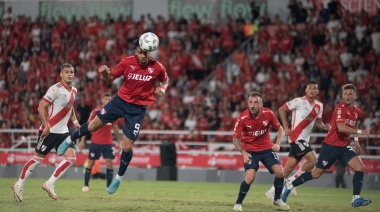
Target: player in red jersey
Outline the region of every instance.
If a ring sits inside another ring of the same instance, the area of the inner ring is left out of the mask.
[[[96,160],[100,159],[100,155],[102,155],[106,162],[106,176],[107,188],[111,183],[113,176],[113,165],[112,161],[115,157],[114,145],[113,144],[112,129],[119,146],[120,146],[120,142],[117,124],[116,121],[112,123],[108,123],[98,130],[93,132],[91,136],[91,143],[89,148],[88,159],[88,163],[85,169],[84,182],[84,186],[82,189],[83,192],[89,192],[89,182],[91,175],[92,169]],[[111,94],[105,93],[102,97],[101,101],[102,105],[97,107],[93,109],[90,115],[88,122],[91,122],[96,116],[96,112],[102,109],[111,99]],[[79,149],[81,153],[85,145],[85,136],[82,136],[79,145]]]
[[[245,180],[241,183],[238,197],[235,203],[233,210],[238,211],[242,211],[242,203],[254,180],[258,169],[260,160],[271,174],[275,173],[274,187],[275,185],[275,196],[273,204],[279,207],[280,210],[290,210],[289,206],[280,199],[280,197],[284,182],[284,177],[281,162],[276,152],[280,151],[280,144],[283,134],[283,129],[273,112],[266,108],[262,107],[263,104],[261,94],[257,92],[252,92],[249,97],[248,102],[248,109],[242,112],[239,116],[236,122],[233,134],[233,142],[236,148],[242,153],[245,171]],[[270,140],[269,132],[270,128],[277,130],[277,136],[275,145]]]
[[[97,130],[107,123],[111,123],[122,117],[124,118],[123,132],[124,136],[121,147],[122,151],[120,158],[120,164],[118,173],[108,188],[108,193],[112,194],[116,192],[131,160],[133,156],[132,146],[137,139],[141,126],[142,121],[146,113],[146,107],[155,103],[154,93],[160,96],[164,95],[169,82],[165,67],[161,63],[150,57],[149,52],[144,51],[140,48],[138,38],[132,43],[135,50],[135,55],[126,58],[119,63],[112,71],[105,65],[100,66],[98,70],[106,81],[110,83],[118,77],[124,76],[124,83],[119,89],[117,95],[106,105],[98,112],[96,117],[89,123],[84,124],[61,144],[58,149],[58,155],[62,154],[67,150],[67,146],[77,139]],[[156,87],[155,83],[158,79],[160,86]]]
[[[331,128],[323,142],[316,166],[312,171],[305,172],[291,183],[287,183],[284,188],[284,191],[282,195],[282,200],[286,202],[288,195],[293,188],[310,180],[319,178],[323,174],[325,170],[329,168],[338,160],[342,162],[344,166],[348,166],[355,171],[353,178],[353,194],[352,207],[358,207],[367,205],[371,203],[371,201],[360,197],[363,180],[364,170],[364,166],[356,151],[361,152],[361,148],[358,141],[357,137],[355,137],[355,144],[356,152],[352,146],[348,146],[349,142],[349,138],[351,134],[357,135],[358,134],[368,135],[370,134],[369,130],[358,130],[356,126],[358,118],[361,114],[361,110],[353,104],[357,96],[357,88],[352,84],[347,84],[342,87],[342,102],[337,105],[334,110],[331,124]]]
[[[38,139],[33,158],[26,163],[17,182],[12,186],[15,200],[19,202],[23,202],[23,189],[25,182],[30,175],[34,172],[35,168],[41,164],[46,156],[54,147],[57,151],[58,146],[62,143],[69,134],[67,124],[70,118],[78,129],[80,126],[76,118],[73,107],[75,96],[77,92],[76,88],[71,85],[74,78],[74,67],[70,64],[66,63],[61,66],[61,81],[51,86],[48,90],[38,106],[38,110],[42,123],[38,135]],[[64,155],[65,159],[60,162],[56,168],[52,176],[41,186],[53,200],[58,198],[54,190],[54,184],[67,170],[71,165],[75,163],[76,157],[73,143]]]

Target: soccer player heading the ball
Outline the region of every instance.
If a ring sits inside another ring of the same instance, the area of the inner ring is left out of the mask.
[[[124,137],[121,145],[122,151],[118,173],[113,180],[107,190],[110,195],[116,192],[131,160],[133,156],[133,152],[132,148],[133,144],[137,139],[141,127],[141,123],[145,115],[147,105],[151,105],[155,103],[154,93],[160,96],[164,95],[168,85],[169,80],[165,68],[161,63],[149,56],[150,52],[142,50],[139,44],[139,39],[133,40],[133,46],[135,51],[134,55],[126,58],[116,65],[112,71],[105,65],[100,66],[98,70],[107,82],[111,82],[119,77],[124,76],[124,83],[119,89],[117,95],[107,104],[103,108],[97,112],[97,116],[89,123],[84,124],[61,144],[58,149],[58,155],[62,155],[70,144],[77,139],[99,129],[107,123],[111,123],[121,117],[124,117],[124,122],[123,129]],[[156,80],[160,80],[160,85],[155,87]]]

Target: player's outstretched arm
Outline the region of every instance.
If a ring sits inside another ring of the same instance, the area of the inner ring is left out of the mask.
[[[111,70],[105,65],[103,65],[99,67],[98,71],[102,74],[103,78],[107,83],[111,83],[115,78],[111,73]]]

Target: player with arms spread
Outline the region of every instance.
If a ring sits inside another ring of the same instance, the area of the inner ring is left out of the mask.
[[[23,202],[23,189],[25,182],[30,175],[34,172],[35,168],[41,164],[46,156],[54,147],[57,151],[58,146],[62,143],[69,134],[69,131],[67,125],[70,118],[73,123],[78,129],[80,126],[75,115],[73,107],[77,90],[72,84],[74,77],[74,69],[72,65],[65,62],[61,67],[61,81],[50,87],[38,106],[38,110],[42,123],[39,130],[38,139],[33,158],[26,163],[22,171],[19,180],[12,186],[15,200],[19,202]],[[76,160],[74,144],[71,144],[69,149],[64,154],[65,159],[60,162],[56,168],[52,176],[41,186],[48,194],[54,200],[58,198],[54,190],[54,184],[68,169]]]
[[[280,144],[283,134],[283,129],[273,112],[263,106],[261,94],[257,92],[252,92],[249,97],[248,102],[248,109],[242,112],[239,116],[236,122],[233,134],[233,142],[236,148],[242,153],[245,171],[245,179],[241,184],[237,199],[233,209],[235,211],[242,211],[242,203],[251,185],[254,181],[256,173],[259,168],[259,162],[261,161],[271,174],[275,174],[274,186],[275,188],[275,196],[273,204],[279,207],[280,210],[290,210],[289,206],[280,199],[282,189],[284,182],[284,177],[281,163],[277,154],[276,154],[280,149]],[[277,137],[275,145],[270,140],[269,132],[270,128],[277,130]]]
[[[285,185],[283,194],[282,195],[282,199],[285,203],[288,196],[292,189],[310,180],[319,178],[323,174],[325,170],[329,168],[334,164],[336,160],[340,160],[345,166],[347,165],[355,171],[353,178],[353,194],[352,207],[358,207],[367,205],[371,203],[371,201],[360,197],[362,186],[364,171],[364,166],[360,158],[354,149],[350,146],[348,146],[349,142],[349,138],[351,134],[359,134],[368,135],[371,133],[367,130],[358,130],[356,127],[358,118],[361,114],[361,110],[353,104],[357,96],[356,92],[357,90],[353,84],[347,84],[342,87],[342,102],[335,107],[332,118],[331,128],[323,142],[321,147],[319,156],[315,168],[311,171],[304,173],[292,182]],[[355,147],[360,153],[361,149],[357,137],[355,137]]]
[[[84,124],[61,144],[58,150],[59,155],[64,153],[69,145],[74,141],[79,138],[97,130],[107,123],[111,123],[119,118],[124,117],[124,124],[123,129],[124,137],[121,145],[122,151],[118,173],[108,188],[108,193],[112,194],[116,192],[131,160],[133,156],[133,152],[132,148],[133,144],[137,139],[140,131],[142,121],[146,113],[146,107],[155,103],[154,93],[161,97],[165,93],[169,80],[166,72],[166,68],[159,62],[150,57],[149,52],[144,51],[140,48],[138,39],[133,42],[133,46],[135,50],[135,55],[126,58],[119,63],[112,71],[105,65],[100,66],[98,70],[106,81],[110,83],[118,77],[124,76],[124,83],[119,89],[117,95],[97,113],[96,117],[89,123]],[[160,86],[155,87],[156,80],[160,81]]]
[[[310,170],[315,166],[316,160],[316,154],[310,146],[309,144],[310,136],[313,126],[329,131],[330,125],[322,123],[323,104],[315,99],[319,93],[317,82],[310,81],[305,90],[306,96],[296,98],[288,102],[280,107],[279,112],[285,135],[288,136],[288,141],[291,147],[286,165],[283,170],[284,176],[288,182],[291,182],[303,173]],[[304,156],[307,160],[292,177],[288,177],[296,165],[300,162]],[[286,115],[286,111],[292,111],[292,121],[291,130],[289,127]],[[270,190],[265,193],[272,203],[274,194],[274,186]],[[295,188],[291,191],[294,192]]]
[[[88,159],[88,163],[85,169],[84,182],[84,186],[82,189],[83,192],[89,192],[89,182],[91,175],[92,169],[96,160],[100,159],[100,155],[102,155],[106,162],[106,175],[107,189],[111,183],[113,176],[113,164],[112,160],[115,158],[115,154],[112,135],[111,131],[112,129],[119,146],[120,146],[119,132],[116,121],[112,123],[108,123],[98,130],[93,132],[91,136],[91,143],[89,148]],[[104,93],[101,100],[102,104],[94,109],[91,113],[88,122],[91,122],[96,116],[96,112],[102,109],[111,99],[111,93]],[[81,153],[85,145],[85,141],[86,137],[82,136],[79,145],[79,149]]]

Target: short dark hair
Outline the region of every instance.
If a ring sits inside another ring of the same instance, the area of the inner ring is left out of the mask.
[[[139,43],[139,39],[135,39],[132,44],[133,49],[136,50],[138,46],[139,47],[140,47]]]
[[[307,85],[314,84],[318,85],[318,83],[314,81],[309,81]]]
[[[113,96],[109,93],[104,93],[102,96],[102,98],[106,97],[110,97]]]
[[[72,66],[70,63],[63,63],[61,66],[60,71],[62,72],[64,68],[72,68],[74,70],[73,64]]]
[[[255,92],[251,92],[249,96],[250,97],[254,97],[258,96],[258,97],[262,98],[262,96],[259,92],[253,91]]]
[[[355,94],[357,90],[356,87],[352,84],[346,84],[342,86],[342,91],[349,89],[350,89],[354,90]]]

